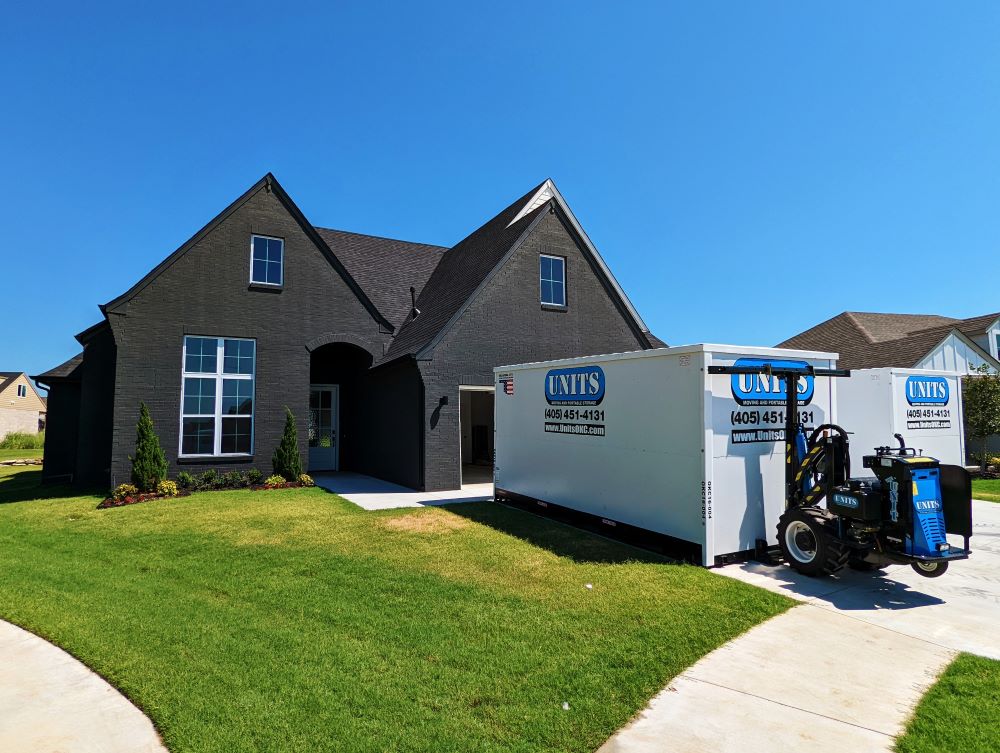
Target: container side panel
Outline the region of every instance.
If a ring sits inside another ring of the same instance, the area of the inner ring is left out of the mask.
[[[585,366],[541,366],[496,373],[496,485],[500,489],[704,545],[702,510],[701,374],[697,354],[610,360],[587,359]]]

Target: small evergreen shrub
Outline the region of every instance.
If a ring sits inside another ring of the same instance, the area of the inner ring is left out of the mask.
[[[298,476],[298,481],[302,486],[307,487],[311,487],[315,485],[314,480],[307,474],[303,473]]]
[[[248,469],[246,476],[248,485],[257,486],[263,482],[264,478],[263,472],[256,468]]]
[[[133,484],[124,483],[115,487],[111,494],[111,498],[116,501],[121,501],[128,497],[139,495],[139,489]]]
[[[285,478],[283,476],[275,474],[267,478],[264,482],[264,486],[271,488],[284,486],[286,482]]]
[[[218,485],[219,477],[218,473],[213,469],[208,469],[199,476],[199,484],[201,488],[206,489],[214,488]]]
[[[198,482],[189,472],[180,472],[177,478],[177,482],[180,488],[191,491],[198,488]]]
[[[287,481],[295,481],[302,472],[297,435],[294,416],[286,406],[286,419],[282,438],[272,457],[273,473],[282,477]]]
[[[154,491],[158,483],[166,478],[167,468],[167,462],[155,430],[146,404],[143,401],[140,405],[140,416],[137,425],[137,432],[135,456],[130,458],[132,463],[131,480],[133,484],[143,491]]]
[[[177,483],[171,480],[163,480],[158,483],[156,490],[157,495],[170,497],[177,496],[178,492],[178,487]]]
[[[221,475],[219,482],[219,486],[223,488],[232,489],[242,488],[246,485],[243,474],[238,470],[232,470]]]

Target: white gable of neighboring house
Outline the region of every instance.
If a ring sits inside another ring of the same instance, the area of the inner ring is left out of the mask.
[[[996,368],[996,363],[987,361],[978,349],[954,332],[952,332],[914,366],[919,369],[933,369],[966,374],[986,363],[992,368]]]

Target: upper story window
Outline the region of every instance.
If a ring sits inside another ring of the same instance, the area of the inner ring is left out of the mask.
[[[19,384],[17,387],[17,396],[22,398],[27,396],[27,387],[23,384]]]
[[[283,282],[283,240],[259,235],[253,235],[251,243],[252,247],[251,262],[251,283],[256,283],[281,286]]]
[[[250,455],[253,449],[255,341],[246,339],[185,336],[183,349],[180,456]]]
[[[565,257],[551,256],[542,254],[540,258],[540,297],[542,305],[566,306]]]

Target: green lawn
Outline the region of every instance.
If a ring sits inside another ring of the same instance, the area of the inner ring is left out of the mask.
[[[1000,479],[974,479],[972,482],[973,496],[976,499],[995,502],[1000,502]]]
[[[593,751],[672,677],[707,652],[792,604],[789,600],[692,566],[680,565],[517,511],[486,503],[370,513],[320,489],[214,492],[98,512],[98,496],[60,497],[61,490],[41,489],[49,499],[19,502],[36,495],[39,470],[0,469],[0,525],[0,615],[54,641],[102,674],[150,715],[172,751],[557,751]]]
[[[8,449],[0,448],[0,461],[16,459],[41,458],[43,451],[41,448],[35,449]]]
[[[994,753],[1000,744],[1000,662],[963,653],[948,668],[922,700],[904,735],[897,741],[896,748],[899,753],[940,753],[944,751],[960,751],[964,753]]]

